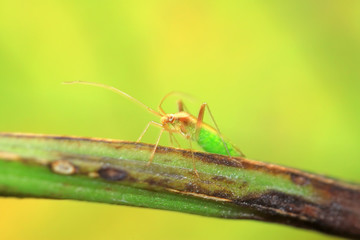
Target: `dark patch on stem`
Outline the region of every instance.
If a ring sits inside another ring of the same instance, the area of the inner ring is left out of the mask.
[[[267,220],[284,223],[306,228],[313,229],[332,234],[354,238],[360,238],[360,215],[352,210],[345,208],[339,204],[332,201],[326,204],[320,204],[308,201],[300,197],[275,191],[269,191],[261,195],[235,200],[236,205],[247,206],[256,209],[263,215],[268,215]]]
[[[156,186],[164,188],[172,188],[172,185],[170,183],[170,179],[162,178],[151,177],[147,178],[143,181],[152,186]]]
[[[308,179],[298,174],[294,173],[290,173],[290,175],[292,182],[296,184],[301,186],[306,185],[310,183]]]
[[[98,171],[99,176],[104,179],[110,181],[120,181],[125,179],[126,177],[127,179],[128,173],[124,170],[114,168],[106,167],[99,170]]]

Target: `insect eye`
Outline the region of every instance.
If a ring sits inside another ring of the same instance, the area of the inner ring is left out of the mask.
[[[171,117],[170,115],[168,120],[171,122],[174,120],[174,116],[171,115]]]

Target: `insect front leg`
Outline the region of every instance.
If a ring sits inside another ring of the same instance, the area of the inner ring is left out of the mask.
[[[149,160],[147,164],[148,167],[151,163],[153,159],[157,148],[161,137],[165,129],[163,128],[162,128],[159,135],[156,143],[151,155]]]
[[[139,137],[136,142],[140,142],[140,141],[148,129],[150,125],[153,125],[158,127],[163,128],[163,125],[154,121],[150,121],[147,125],[145,129],[143,131]]]
[[[147,165],[148,166],[150,165],[153,159],[157,148],[161,137],[163,133],[165,130],[162,124],[152,121],[150,121],[147,125],[146,127],[136,142],[139,142],[142,138],[148,129],[150,125],[153,125],[161,128],[161,130],[156,143],[150,157],[148,162]]]

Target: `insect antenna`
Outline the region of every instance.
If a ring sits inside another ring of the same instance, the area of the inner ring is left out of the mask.
[[[169,93],[164,96],[161,100],[158,107],[160,113],[162,113],[162,114],[166,115],[166,114],[162,107],[163,102],[170,96],[174,95],[178,95],[183,96],[191,100],[194,100],[197,99],[193,96],[189,94],[182,92],[177,91],[173,91]]]
[[[114,87],[99,83],[90,82],[80,81],[73,81],[71,82],[63,82],[63,84],[80,84],[94,86],[104,88],[114,92],[125,97],[147,109],[150,112],[156,115],[161,117],[166,114],[162,113],[160,113],[149,107],[135,98],[124,92]]]

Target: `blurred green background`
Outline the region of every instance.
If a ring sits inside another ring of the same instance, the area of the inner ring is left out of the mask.
[[[185,91],[208,103],[224,135],[241,148],[248,158],[290,166],[355,182],[360,182],[360,125],[360,1],[193,1],[65,1],[49,0],[43,1],[1,0],[0,8],[0,131],[54,134],[136,140],[148,121],[159,120],[135,104],[111,92],[87,86],[64,85],[60,82],[78,80],[99,82],[117,87],[155,108],[166,93],[174,90]],[[242,239],[331,239],[331,237],[313,232],[267,223],[215,219],[157,210],[68,201],[1,199],[0,200],[0,239]],[[153,127],[143,140],[154,144],[159,130]],[[176,111],[176,100],[174,96],[163,105],[168,112]],[[197,112],[201,102],[186,102],[192,113]],[[160,144],[169,144],[166,135]]]

